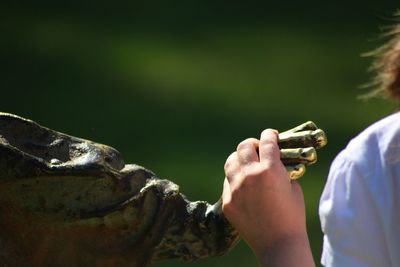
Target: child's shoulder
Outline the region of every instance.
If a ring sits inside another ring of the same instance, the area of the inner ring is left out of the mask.
[[[394,143],[400,144],[400,112],[397,112],[390,115],[379,120],[372,124],[350,141],[346,148],[349,154],[359,154],[358,152],[377,155],[376,153],[380,154],[384,154]]]

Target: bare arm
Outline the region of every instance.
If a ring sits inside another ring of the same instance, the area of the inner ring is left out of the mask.
[[[239,144],[236,151],[228,157],[225,166],[226,178],[224,182],[223,199],[223,212],[228,219],[237,229],[243,238],[253,250],[261,266],[275,267],[298,266],[307,267],[315,266],[309,244],[306,227],[304,199],[300,185],[296,181],[291,182],[284,166],[280,160],[280,152],[277,142],[278,136],[276,131],[268,129],[263,132],[260,139],[247,139]]]

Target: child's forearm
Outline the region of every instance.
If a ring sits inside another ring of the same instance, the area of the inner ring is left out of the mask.
[[[261,267],[291,267],[295,266],[308,267],[315,267],[315,265],[310,247],[308,238],[306,232],[304,235],[297,237],[289,237],[280,239],[266,247],[261,251],[256,253],[257,259]]]

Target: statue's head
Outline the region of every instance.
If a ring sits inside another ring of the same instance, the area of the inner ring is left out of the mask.
[[[0,113],[0,182],[4,187],[8,187],[7,194],[14,194],[15,201],[21,201],[24,206],[34,212],[57,216],[63,213],[63,221],[77,217],[81,218],[104,213],[137,194],[147,179],[154,175],[150,172],[144,173],[145,169],[134,165],[126,165],[118,151],[111,147],[60,133],[42,126],[32,121],[10,114]],[[132,175],[138,172],[142,169],[143,178]]]
[[[154,211],[157,207],[157,202],[144,196],[138,201],[141,191],[149,179],[153,179],[154,174],[140,166],[130,164],[126,165],[117,150],[107,146],[54,131],[29,120],[10,114],[0,113],[0,252],[0,262],[19,265],[26,262],[8,262],[9,259],[25,260],[33,266],[50,266],[52,262],[58,266],[73,264],[77,262],[76,258],[80,257],[79,262],[96,263],[112,261],[116,264],[128,259],[133,262],[137,257],[135,253],[135,241],[151,227],[152,221],[147,218],[154,216]],[[148,205],[148,214],[143,208],[144,204]]]

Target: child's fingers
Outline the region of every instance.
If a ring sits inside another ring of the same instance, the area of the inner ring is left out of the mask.
[[[259,152],[260,162],[266,162],[273,163],[277,160],[280,160],[280,152],[278,144],[278,134],[276,130],[271,129],[267,129],[262,132],[259,144]]]
[[[239,163],[244,166],[247,166],[253,164],[251,163],[259,162],[259,157],[257,151],[259,143],[259,140],[258,140],[254,138],[250,138],[241,142],[237,147],[237,151]]]

